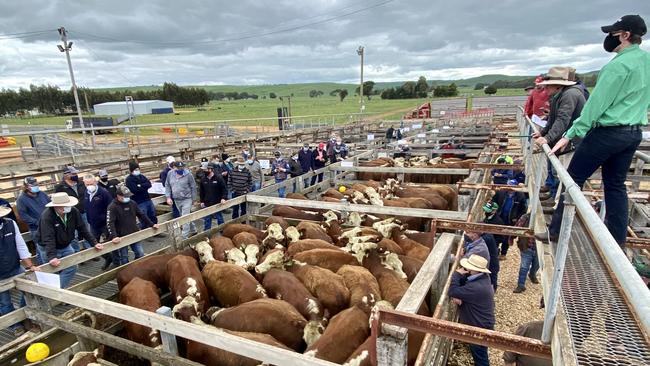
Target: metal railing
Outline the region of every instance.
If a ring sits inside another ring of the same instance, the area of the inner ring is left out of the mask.
[[[565,205],[560,232],[554,257],[555,270],[550,290],[550,296],[546,299],[546,308],[542,341],[549,343],[551,336],[551,332],[554,322],[562,284],[562,276],[575,214],[577,212],[581,218],[587,233],[592,239],[595,246],[601,254],[601,258],[607,266],[614,277],[642,331],[650,335],[650,292],[624,253],[579,187],[573,180],[558,158],[551,151],[550,145],[544,144],[542,148],[545,154],[539,154],[535,157],[539,164],[529,164],[528,166],[536,165],[536,170],[526,175],[528,179],[531,175],[535,178],[532,189],[533,197],[533,211],[539,205],[538,194],[541,184],[544,164],[541,160],[547,157],[564,188]],[[517,114],[521,135],[527,135],[530,128],[535,129],[534,125],[530,119],[523,114],[521,107]],[[525,151],[527,162],[533,162],[531,141],[525,141]],[[534,225],[534,217],[535,211],[531,212],[531,225]]]

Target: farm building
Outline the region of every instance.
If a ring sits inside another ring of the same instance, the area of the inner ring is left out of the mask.
[[[140,101],[133,101],[133,108],[136,115],[173,113],[173,102],[158,100],[142,100]],[[119,102],[107,102],[93,105],[93,108],[96,115],[125,115],[129,114],[126,101],[121,101]]]

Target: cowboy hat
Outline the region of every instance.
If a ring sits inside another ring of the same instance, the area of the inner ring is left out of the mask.
[[[72,207],[78,205],[78,198],[70,196],[64,192],[56,192],[51,195],[51,202],[47,203],[45,207]]]
[[[467,258],[462,258],[460,261],[460,265],[464,268],[468,270],[480,272],[485,273],[492,273],[487,269],[488,261],[484,257],[474,254]]]
[[[572,71],[570,67],[562,67],[559,66],[550,68],[543,81],[537,85],[557,85],[568,86],[575,85],[576,82],[570,80],[570,75]],[[575,68],[573,72],[575,74]]]
[[[3,217],[9,214],[13,211],[11,207],[10,206],[2,205],[4,206],[0,206],[0,217]]]

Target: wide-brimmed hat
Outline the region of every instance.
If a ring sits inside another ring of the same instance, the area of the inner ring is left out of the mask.
[[[491,273],[491,271],[487,268],[488,262],[484,257],[474,254],[467,258],[463,258],[460,260],[460,264],[464,269],[485,273]]]
[[[549,71],[544,78],[545,80],[539,83],[538,85],[554,85],[569,86],[577,84],[569,79],[572,72],[571,68],[569,67],[556,66],[549,69]],[[573,72],[575,74],[575,68]]]
[[[57,192],[50,195],[50,199],[51,197],[51,202],[47,203],[45,207],[72,207],[78,205],[78,198],[71,196],[64,192]]]
[[[3,217],[9,214],[13,211],[11,207],[6,205],[2,205],[1,207],[0,205],[0,217]]]

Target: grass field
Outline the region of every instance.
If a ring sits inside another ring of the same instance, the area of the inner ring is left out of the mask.
[[[277,116],[277,108],[287,104],[286,97],[284,102],[277,99],[266,99],[225,101],[213,101],[208,105],[201,108],[176,108],[176,114],[152,115],[137,116],[137,124],[202,121],[217,121],[240,120],[260,118],[273,118]],[[280,93],[280,88],[285,86],[258,86],[236,87],[238,92],[261,93],[262,88],[267,88],[266,93],[272,91],[279,95],[287,95],[293,90],[295,97],[291,98],[292,116],[340,114],[359,113],[359,98],[350,94],[342,103],[338,97],[331,97],[327,95],[316,98],[310,98],[302,93],[320,86],[325,92],[325,84],[297,84],[300,89],[289,89],[290,85],[286,85],[286,94]],[[404,114],[403,110],[417,107],[430,99],[383,100],[377,96],[373,96],[371,100],[365,100],[366,107],[365,112],[371,114],[385,114],[384,117],[392,119],[399,118]],[[54,116],[48,117],[0,119],[0,124],[17,125],[44,125],[65,127],[65,122],[70,116]],[[524,95],[523,90],[515,89],[504,89],[497,92],[496,96],[503,96]],[[477,97],[486,96],[482,91],[460,88],[458,94],[462,96],[471,95]],[[232,122],[233,125],[251,125],[259,122]],[[335,117],[335,121],[340,122],[347,120],[347,116]],[[261,124],[275,125],[275,120],[270,119]],[[332,117],[323,117],[322,120],[331,121]],[[332,83],[327,87],[341,85]]]

